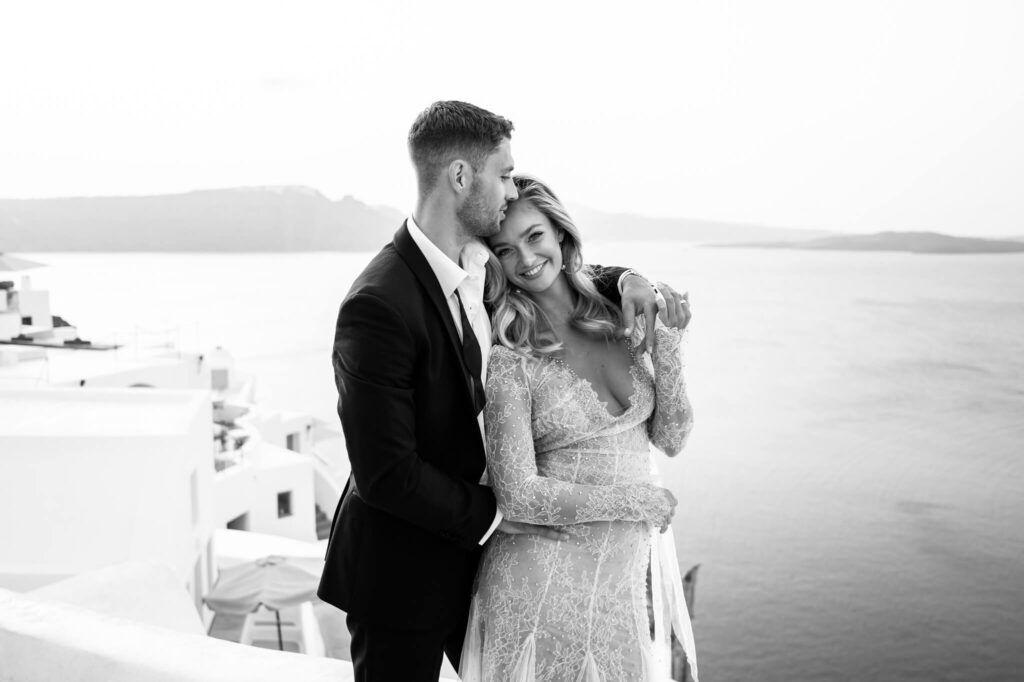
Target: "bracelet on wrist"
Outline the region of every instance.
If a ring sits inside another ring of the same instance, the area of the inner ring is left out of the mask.
[[[617,286],[620,296],[623,292],[624,288],[624,283],[627,277],[631,276],[635,276],[641,279],[650,286],[650,281],[636,270],[630,268],[621,273],[618,280]]]

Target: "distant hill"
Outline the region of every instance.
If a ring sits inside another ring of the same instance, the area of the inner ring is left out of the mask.
[[[171,195],[13,200],[0,199],[0,252],[90,251],[103,252],[133,251],[238,252],[342,251],[376,250],[389,240],[404,218],[403,213],[388,207],[372,207],[349,196],[334,202],[315,190],[303,187],[265,187],[198,191]],[[604,213],[581,207],[571,211],[587,240],[608,241],[631,239],[731,242],[757,240],[793,241],[833,234],[818,230],[802,230],[717,222]]]
[[[997,253],[1024,252],[1024,242],[1019,241],[961,237],[957,237],[931,232],[900,232],[889,231],[866,235],[842,235],[797,242],[761,242],[721,244],[715,246],[732,247],[779,248],[790,249],[860,251],[899,251],[917,253]]]
[[[654,218],[621,213],[606,213],[580,206],[573,206],[570,210],[572,217],[583,233],[584,239],[605,241],[624,240],[675,240],[695,242],[732,242],[752,240],[769,240],[781,242],[804,240],[837,234],[833,231],[806,229],[773,227],[750,224],[676,218]]]
[[[209,190],[172,195],[22,200],[0,200],[0,251],[216,251],[266,251],[375,250],[388,242],[404,217],[394,209],[369,206],[350,197],[333,202],[315,190],[297,187]]]

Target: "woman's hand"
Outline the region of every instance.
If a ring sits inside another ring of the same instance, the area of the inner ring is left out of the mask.
[[[691,320],[692,316],[688,299],[688,292],[680,294],[667,284],[660,282],[655,285],[664,296],[666,305],[660,312],[660,318],[667,327],[674,327],[680,330],[685,329]]]

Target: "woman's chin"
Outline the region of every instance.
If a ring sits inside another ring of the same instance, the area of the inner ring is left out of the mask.
[[[514,285],[528,295],[537,295],[548,291],[556,281],[557,277],[552,278],[544,277],[533,280],[522,280],[517,284]]]

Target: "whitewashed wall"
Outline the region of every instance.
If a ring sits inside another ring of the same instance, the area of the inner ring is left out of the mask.
[[[170,566],[183,584],[193,584],[199,564],[200,587],[209,582],[206,548],[215,519],[212,496],[213,473],[210,399],[208,392],[131,389],[0,389],[0,494],[0,587],[22,590],[113,563],[131,560],[153,560]]]
[[[51,682],[55,680],[74,680],[81,682],[276,682],[282,680],[302,680],[306,682],[340,682],[353,679],[351,664],[343,661],[254,648],[201,635],[180,633],[172,630],[105,615],[76,606],[40,601],[0,588],[0,680],[16,680],[20,682]]]
[[[240,463],[215,474],[215,495],[218,527],[224,527],[227,522],[243,514],[248,514],[249,524],[247,530],[306,541],[316,541],[313,463],[309,458],[258,440],[258,435],[244,447]],[[277,494],[291,491],[291,516],[278,518]]]

